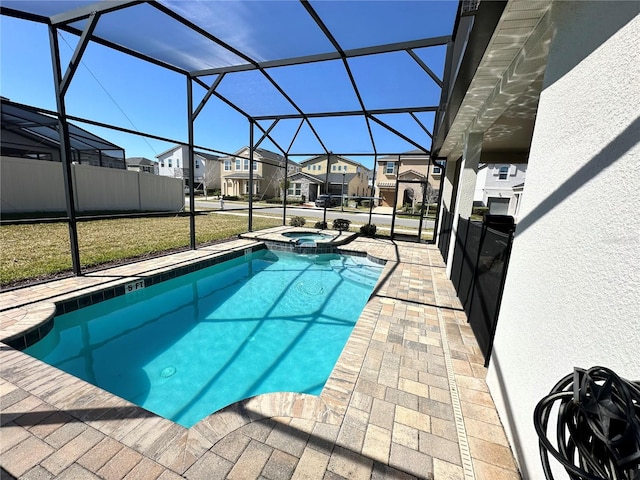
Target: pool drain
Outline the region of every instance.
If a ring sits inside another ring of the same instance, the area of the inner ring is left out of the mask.
[[[168,378],[172,376],[176,373],[176,368],[172,366],[168,366],[170,367],[165,367],[161,372],[161,376],[164,378]]]

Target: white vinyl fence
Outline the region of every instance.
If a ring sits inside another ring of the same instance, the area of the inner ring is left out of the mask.
[[[88,165],[74,164],[72,170],[76,211],[180,211],[184,205],[184,189],[183,180],[148,173],[98,167]],[[66,212],[62,166],[61,162],[54,162],[21,158],[0,157],[0,196],[2,213],[42,212]]]

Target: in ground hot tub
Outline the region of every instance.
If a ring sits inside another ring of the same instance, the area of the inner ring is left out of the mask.
[[[307,232],[286,232],[282,234],[283,236],[297,240],[296,244],[302,246],[315,246],[317,241],[329,241],[333,240],[334,236],[332,235],[319,233]]]

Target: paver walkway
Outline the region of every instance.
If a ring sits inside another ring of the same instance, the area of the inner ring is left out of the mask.
[[[446,273],[439,251],[434,246],[360,238],[342,248],[357,250],[388,261],[376,289],[356,325],[331,376],[319,397],[290,393],[265,394],[231,406],[186,429],[0,343],[0,385],[1,405],[0,454],[3,478],[208,479],[407,479],[411,478],[460,479],[519,479],[513,457],[484,379],[483,359]],[[144,276],[233,249],[242,249],[255,243],[251,239],[234,241],[25,289],[0,294],[0,339],[26,326],[47,311],[47,303]]]

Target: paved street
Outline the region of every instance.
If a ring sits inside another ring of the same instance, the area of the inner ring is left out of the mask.
[[[327,223],[337,218],[344,218],[349,220],[355,224],[363,224],[368,223],[369,215],[367,211],[356,212],[340,211],[340,207],[332,209],[327,209]],[[295,207],[287,206],[287,215],[297,215],[320,220],[324,219],[324,209],[316,207]],[[371,222],[379,227],[385,227],[390,228],[392,218],[391,214],[377,214],[373,213],[371,218]],[[220,209],[220,201],[211,199],[207,201],[201,198],[196,198],[196,209]],[[254,215],[258,215],[262,213],[274,215],[282,215],[282,207],[266,207],[262,205],[258,205],[254,207]],[[395,227],[418,228],[418,219],[397,217],[395,221]],[[244,202],[236,202],[224,201],[224,211],[243,210],[248,210],[248,204]],[[434,224],[433,220],[423,221],[423,229],[432,229]],[[189,199],[185,198],[185,205],[189,205]]]

